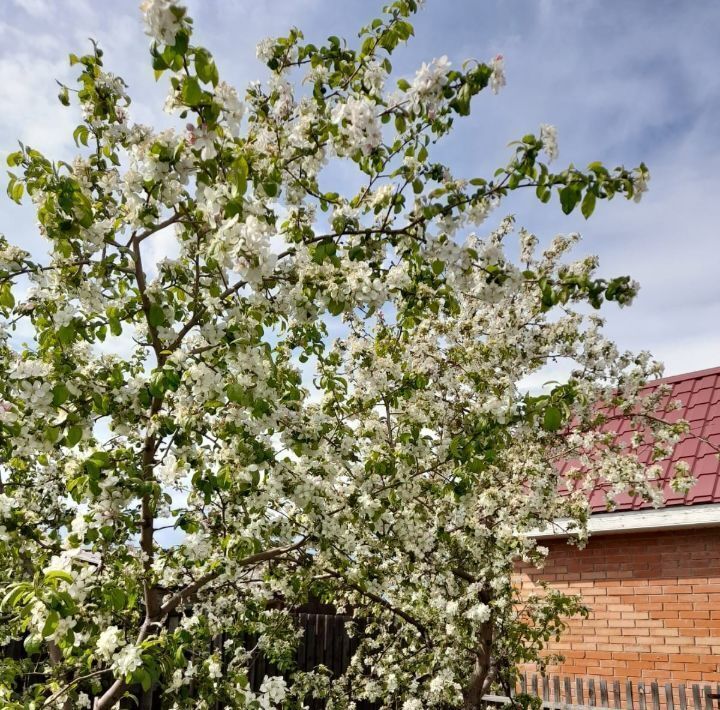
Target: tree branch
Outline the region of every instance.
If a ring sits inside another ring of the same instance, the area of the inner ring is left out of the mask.
[[[197,593],[201,588],[216,578],[221,574],[221,570],[217,569],[210,572],[204,575],[178,592],[162,605],[160,609],[162,614],[166,615],[174,611],[181,602]],[[301,540],[291,546],[279,548],[275,548],[251,555],[236,562],[237,565],[243,567],[274,559],[282,555],[300,548],[307,541],[309,536],[304,536]]]

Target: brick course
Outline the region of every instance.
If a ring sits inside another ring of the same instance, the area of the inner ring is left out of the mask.
[[[537,582],[543,581],[567,593],[580,594],[592,612],[587,620],[571,620],[570,626],[559,642],[551,644],[547,650],[565,655],[565,663],[548,668],[548,674],[595,678],[720,683],[720,528],[708,528],[696,530],[593,536],[585,549],[579,550],[562,539],[543,542],[551,551],[543,571],[520,565],[518,579],[524,590],[532,590]]]

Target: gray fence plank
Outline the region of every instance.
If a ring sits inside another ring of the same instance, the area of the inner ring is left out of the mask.
[[[605,679],[601,679],[599,684],[600,686],[600,700],[601,706],[606,708],[609,707],[608,693],[607,682]]]
[[[688,710],[686,691],[686,687],[685,684],[680,684],[678,688],[679,701],[680,705],[680,710]]]
[[[575,678],[575,697],[573,698],[572,679],[566,676],[540,676],[532,674],[530,694],[540,699],[542,710],[620,710],[623,706],[622,688],[620,680],[613,680],[611,690],[607,679]],[[664,683],[664,692],[657,681],[639,681],[635,684],[628,678],[625,687],[624,703],[626,710],[720,710],[720,702],[715,703],[716,695],[714,688],[710,685],[692,684],[693,701],[692,706],[688,705],[688,690],[685,684]],[[511,699],[504,696],[487,695],[483,699],[487,704],[502,706],[508,704]],[[528,677],[524,675],[520,677],[520,684],[523,689],[528,689]],[[720,685],[717,689],[717,699],[720,701]]]
[[[633,710],[633,685],[631,680],[626,680],[626,706],[627,710]]]
[[[651,682],[651,691],[653,706],[653,710],[660,710],[660,704],[659,687],[657,682]]]
[[[705,710],[713,710],[713,706],[712,689],[710,685],[704,685]]]
[[[553,679],[553,698],[558,709],[563,703],[562,698],[560,677],[556,675]]]
[[[617,709],[621,708],[621,689],[620,682],[617,680],[613,681],[613,685],[614,707]]]
[[[695,710],[702,710],[702,706],[700,692],[700,688],[698,684],[693,684],[692,689],[693,698]]]

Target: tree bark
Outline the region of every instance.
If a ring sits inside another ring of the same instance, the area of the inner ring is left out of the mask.
[[[478,643],[476,651],[474,668],[467,687],[464,692],[464,710],[479,710],[482,706],[482,699],[493,679],[492,647],[493,643],[494,627],[492,618],[482,624],[478,632]],[[482,594],[483,601],[487,600],[487,595]]]

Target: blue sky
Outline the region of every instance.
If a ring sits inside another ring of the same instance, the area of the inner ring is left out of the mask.
[[[624,349],[648,349],[666,363],[668,375],[720,364],[720,251],[718,244],[720,217],[720,60],[720,4],[714,0],[430,0],[415,21],[416,38],[393,59],[397,73],[412,74],[419,64],[446,53],[455,65],[470,57],[486,60],[498,53],[505,55],[508,84],[499,96],[482,95],[441,152],[457,175],[487,175],[507,160],[507,143],[547,122],[558,126],[561,164],[601,160],[609,165],[647,163],[652,173],[651,189],[639,205],[617,201],[599,206],[589,223],[578,216],[564,217],[557,204],[539,206],[530,193],[515,196],[502,207],[545,241],[559,232],[580,231],[584,237],[579,253],[598,253],[604,274],[630,274],[643,285],[636,304],[628,309],[607,308],[608,331]],[[0,5],[0,159],[15,147],[18,138],[56,158],[73,157],[72,133],[78,114],[56,102],[57,80],[73,82],[66,54],[86,51],[88,36],[97,39],[105,50],[106,67],[129,82],[135,121],[168,124],[162,109],[166,84],[155,84],[149,66],[147,47],[136,0],[4,0]],[[196,22],[196,39],[214,51],[223,77],[241,88],[250,80],[265,78],[263,67],[255,58],[255,43],[264,36],[282,34],[292,25],[301,27],[310,41],[319,41],[331,34],[354,37],[358,28],[374,16],[382,3],[371,0],[195,0],[187,3]],[[29,207],[17,208],[6,200],[0,210],[0,228],[12,241],[38,253],[42,248]]]

